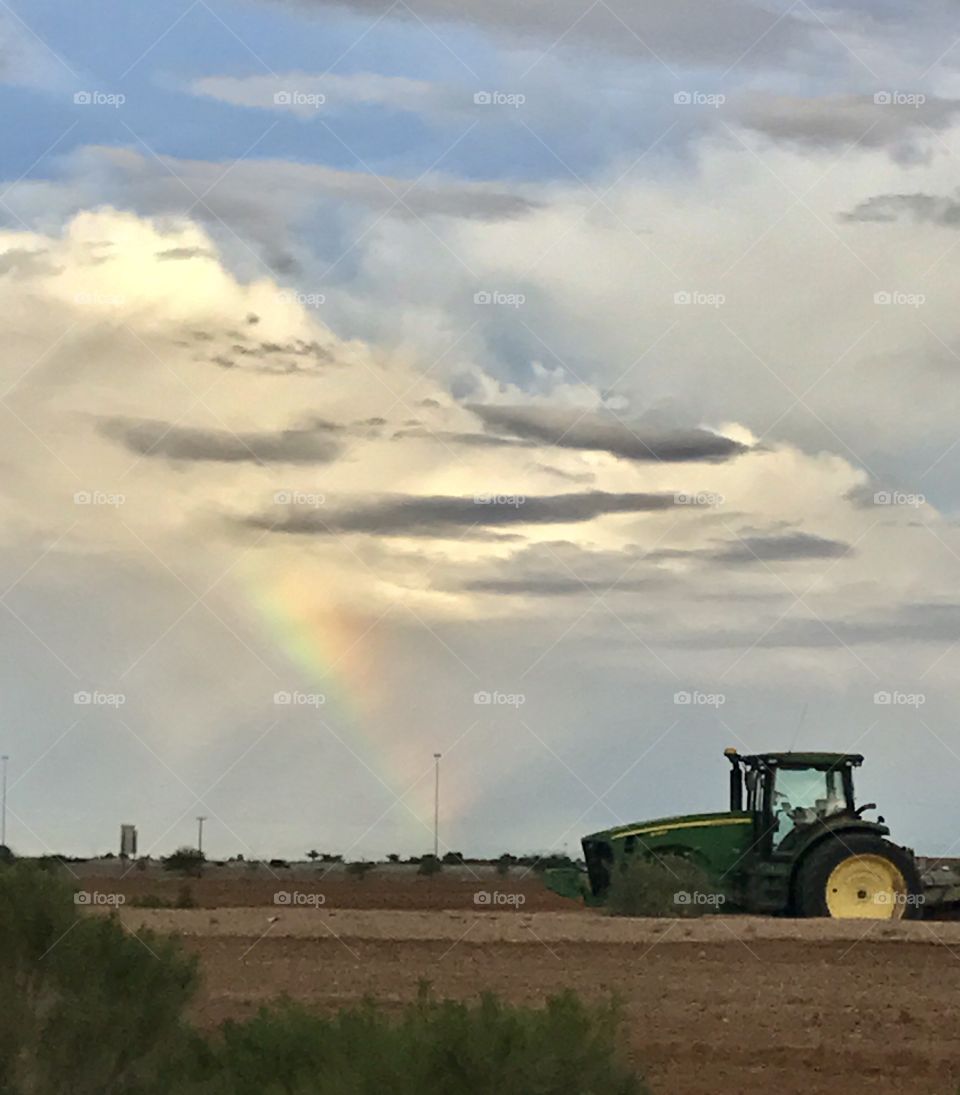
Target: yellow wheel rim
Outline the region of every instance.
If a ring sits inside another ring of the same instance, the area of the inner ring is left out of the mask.
[[[901,872],[892,861],[882,855],[852,855],[833,868],[826,885],[826,899],[829,915],[834,918],[899,919],[903,916],[909,895],[907,884]]]

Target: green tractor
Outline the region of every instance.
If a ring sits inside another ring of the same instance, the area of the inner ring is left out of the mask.
[[[590,904],[604,905],[615,872],[629,870],[632,862],[678,856],[696,863],[716,887],[726,909],[752,913],[813,917],[898,919],[919,917],[924,900],[923,885],[913,852],[889,841],[883,817],[871,822],[862,816],[876,804],[855,805],[852,771],[864,761],[862,755],[814,752],[741,755],[733,748],[724,751],[730,763],[730,808],[727,812],[677,816],[626,825],[585,836],[582,841],[586,871],[560,870],[546,873],[549,887],[569,897],[582,896]]]

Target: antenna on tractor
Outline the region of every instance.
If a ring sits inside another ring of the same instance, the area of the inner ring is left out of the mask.
[[[806,716],[807,711],[809,704],[805,701],[800,718],[788,751],[792,752],[795,745]]]

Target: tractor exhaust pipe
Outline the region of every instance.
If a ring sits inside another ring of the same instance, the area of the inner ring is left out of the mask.
[[[723,753],[731,763],[730,782],[730,811],[739,813],[743,808],[743,783],[740,759],[735,748],[726,748]]]

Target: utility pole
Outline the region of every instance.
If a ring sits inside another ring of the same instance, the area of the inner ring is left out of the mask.
[[[439,860],[439,807],[440,765],[441,753],[434,753],[435,767],[435,799],[434,822],[434,856],[435,860]]]
[[[2,761],[2,808],[0,808],[0,814],[2,814],[2,822],[0,822],[0,846],[6,847],[6,828],[7,806],[7,768],[9,756],[3,754],[0,758]]]
[[[197,816],[196,820],[198,821],[198,840],[197,849],[202,855],[203,849],[203,824],[205,820],[207,820],[206,816]]]

